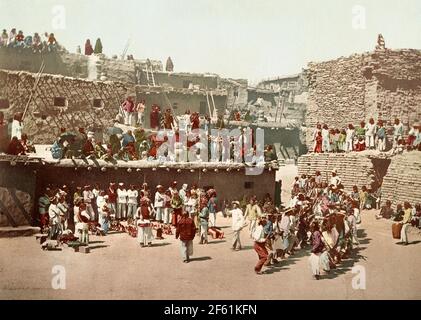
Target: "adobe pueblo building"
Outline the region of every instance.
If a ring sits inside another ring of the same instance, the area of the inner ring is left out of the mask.
[[[388,199],[395,205],[404,201],[421,202],[421,152],[415,151],[395,155],[391,152],[366,151],[357,153],[318,154],[306,152],[312,149],[312,132],[318,122],[339,128],[373,118],[391,123],[396,117],[402,120],[406,134],[413,123],[421,120],[421,51],[412,49],[398,50],[382,49],[319,63],[311,63],[298,75],[264,80],[255,87],[249,87],[247,80],[222,78],[217,75],[165,72],[160,61],[110,59],[102,55],[96,56],[54,52],[44,55],[45,72],[39,73],[42,60],[40,55],[0,47],[0,108],[7,119],[27,108],[24,129],[35,144],[51,144],[58,134],[61,126],[75,131],[79,127],[89,128],[100,139],[107,139],[106,128],[112,126],[121,103],[129,95],[134,95],[137,101],[145,100],[148,109],[154,102],[165,108],[170,105],[176,113],[183,114],[187,108],[202,115],[253,108],[271,116],[271,122],[260,122],[258,118],[254,123],[230,121],[227,128],[247,127],[265,129],[265,143],[274,144],[280,157],[298,159],[298,173],[312,174],[318,169],[326,178],[335,167],[348,190],[355,184],[382,188],[382,202]],[[71,189],[80,184],[87,178],[102,185],[112,181],[139,184],[146,180],[150,185],[167,184],[173,179],[218,189],[222,201],[255,194],[261,196],[274,193],[276,165],[266,166],[260,175],[245,175],[245,164],[185,163],[170,164],[138,162],[120,162],[114,166],[100,161],[65,160],[55,161],[1,155],[0,163],[0,226],[36,225],[36,200],[42,189],[49,184],[68,184]],[[145,126],[149,126],[147,109]]]
[[[419,123],[421,119],[421,50],[409,49],[396,50],[378,49],[374,51],[319,63],[310,63],[307,70],[309,86],[306,115],[306,145],[310,150],[313,144],[312,135],[317,123],[326,124],[330,127],[344,128],[351,124],[358,125],[362,121],[368,122],[370,118],[383,120],[388,129],[386,150],[390,150],[393,132],[390,128],[397,117],[403,124],[405,138],[414,123]],[[298,161],[299,173],[314,174],[315,170],[320,170],[324,176],[328,176],[333,168],[337,168],[347,190],[351,190],[353,185],[381,188],[381,201],[391,200],[394,206],[406,200],[413,204],[421,202],[421,151],[404,152],[400,155],[393,155],[392,151],[381,153],[374,151],[364,151],[356,153],[338,153],[321,154],[311,153],[300,157]]]

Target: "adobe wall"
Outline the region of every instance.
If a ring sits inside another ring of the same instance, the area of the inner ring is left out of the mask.
[[[2,161],[0,164],[0,227],[11,226],[20,226],[33,224],[35,194],[36,174],[33,169],[28,166],[12,166],[7,162]]]
[[[73,77],[88,78],[88,63],[89,57],[83,55],[67,53],[49,52],[35,53],[30,49],[23,49],[0,47],[0,69],[15,71],[24,71],[33,73],[37,73],[40,69],[43,59],[45,63],[44,73],[49,74],[55,74]]]
[[[154,77],[156,85],[168,86],[178,88],[186,88],[185,84],[189,82],[196,86],[198,86],[202,89],[213,89],[217,88],[218,84],[218,77],[215,75],[200,74],[190,73],[182,73],[160,72],[155,72]]]
[[[310,149],[312,145],[312,133],[317,122],[326,123],[329,127],[344,128],[350,123],[358,125],[362,119],[366,121],[371,117],[391,122],[397,117],[402,120],[406,132],[412,123],[421,119],[421,50],[410,49],[394,50],[387,49],[361,54],[355,54],[349,57],[342,57],[338,59],[319,63],[310,63],[308,72],[309,82],[309,93],[306,118],[307,134],[306,141]]]
[[[61,127],[65,127],[69,130],[76,130],[80,127],[98,130],[111,126],[121,103],[129,93],[134,92],[134,88],[130,88],[119,82],[100,82],[77,79],[54,75],[41,75],[29,105],[27,114],[24,120],[24,133],[27,133],[30,139],[39,144],[51,144],[57,136]],[[35,81],[35,75],[27,72],[10,72],[0,69],[0,98],[9,99],[10,107],[2,110],[5,114],[5,119],[12,118],[16,112],[23,112],[29,100]],[[68,107],[60,107],[54,106],[54,100],[59,96],[67,99]],[[102,108],[94,108],[94,99],[100,99],[103,104]]]
[[[35,53],[29,48],[22,49],[14,48],[0,47],[0,69],[15,71],[24,71],[34,73],[39,71],[43,59],[45,63],[44,73],[49,74],[53,74],[86,79],[89,75],[89,63],[90,59],[97,60],[96,66],[97,79],[100,79],[102,73],[106,74],[107,80],[135,84],[137,83],[137,71],[146,68],[147,60],[145,59],[126,60],[109,58],[102,54],[95,56],[88,56],[80,54],[65,52],[51,52]],[[162,62],[157,60],[149,60],[149,64],[155,72],[163,70]]]
[[[382,204],[384,204],[386,200],[391,200],[394,208],[398,204],[408,200],[413,205],[416,203],[421,203],[421,151],[412,151],[396,156],[391,159],[391,163],[383,180],[382,193]]]

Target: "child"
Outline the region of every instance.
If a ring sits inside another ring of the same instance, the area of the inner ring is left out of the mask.
[[[361,136],[360,136],[355,144],[355,151],[364,151],[366,147],[365,141],[363,137]]]

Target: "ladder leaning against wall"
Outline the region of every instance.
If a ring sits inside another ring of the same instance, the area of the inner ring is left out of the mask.
[[[156,85],[153,71],[153,67],[151,65],[150,69],[148,63],[146,65],[146,71],[147,85],[155,87]]]

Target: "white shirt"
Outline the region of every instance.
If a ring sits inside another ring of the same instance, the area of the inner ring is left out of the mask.
[[[96,200],[97,207],[100,208],[105,201],[104,197],[99,195]]]
[[[128,191],[127,189],[128,204],[137,204],[138,192],[137,190],[133,190],[129,189]]]
[[[12,125],[11,137],[12,137],[16,136],[19,140],[21,139],[22,131],[22,127],[21,123],[17,120],[13,120]]]
[[[337,176],[331,177],[330,182],[330,184],[336,186],[340,184],[341,183],[341,179],[336,175]]]
[[[58,204],[57,207],[60,211],[60,214],[63,215],[67,215],[68,209],[68,205],[64,202],[62,202]]]
[[[154,204],[155,208],[159,208],[164,207],[165,201],[165,194],[158,192],[156,192],[155,195],[155,199]]]
[[[74,206],[73,208],[74,216],[74,222],[75,224],[80,222],[78,218],[79,213],[80,209],[78,206]]]
[[[367,123],[365,127],[366,131],[366,135],[371,136],[373,136],[375,132],[376,125],[374,124]]]
[[[193,213],[197,212],[197,199],[193,198],[189,198],[186,205],[188,206],[191,213]]]
[[[117,191],[117,203],[126,204],[127,202],[127,193],[126,189],[122,189],[118,188]]]
[[[262,243],[266,242],[266,240],[264,234],[263,226],[262,225],[258,225],[255,230],[252,236],[253,236],[253,240],[257,242]]]
[[[94,195],[92,191],[90,190],[87,190],[83,191],[84,204],[85,203],[89,203],[89,205],[94,197]]]
[[[354,129],[348,129],[350,128],[346,129],[346,140],[348,140],[348,141],[353,139],[354,135]]]
[[[53,224],[59,224],[60,222],[60,211],[56,204],[50,204],[49,209],[48,211],[50,220],[52,223]]]
[[[284,234],[288,234],[290,226],[290,219],[288,215],[284,214],[282,216],[281,222],[279,226],[280,230],[284,232]]]
[[[92,191],[92,192],[94,195],[94,197],[98,197],[99,195],[99,190],[98,190],[94,188]]]
[[[242,229],[244,226],[245,219],[244,218],[242,210],[238,208],[231,210],[232,218],[232,227],[233,231],[237,231]]]
[[[295,207],[298,202],[298,196],[294,196],[290,201],[290,207]]]

